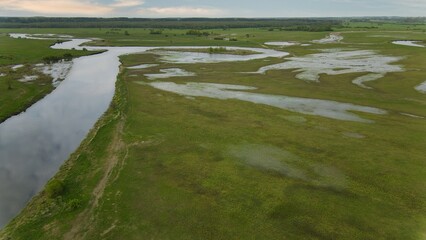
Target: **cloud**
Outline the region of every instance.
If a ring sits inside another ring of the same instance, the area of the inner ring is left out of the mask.
[[[424,0],[399,0],[397,1],[393,1],[395,5],[396,4],[401,5],[414,8],[426,8],[426,1]]]
[[[203,7],[190,7],[186,6],[174,7],[155,7],[135,9],[126,9],[128,8],[140,6],[144,4],[144,0],[115,0],[111,3],[101,3],[101,0],[16,0],[0,0],[0,12],[13,12],[31,14],[38,14],[50,16],[113,16],[118,14],[127,15],[135,15],[133,14],[143,15],[149,17],[204,17],[223,16],[224,12],[223,10],[215,8]]]
[[[117,0],[113,3],[109,5],[112,7],[132,7],[142,5],[144,4],[144,1],[136,0]]]
[[[143,8],[139,10],[139,13],[142,14],[150,16],[155,16],[176,17],[205,17],[220,16],[224,14],[224,11],[220,9],[214,8],[191,7],[153,7],[151,8]]]
[[[0,0],[0,8],[4,10],[22,11],[40,14],[49,14],[58,15],[62,14],[69,15],[67,14],[78,15],[102,15],[107,14],[113,11],[113,7],[105,5],[102,5],[92,1],[80,0],[36,0],[38,1],[30,0]]]
[[[92,0],[36,0],[0,0],[0,9],[8,11],[14,11],[27,12],[36,14],[57,15],[80,16],[101,16],[110,14],[119,8],[123,8],[139,6],[145,3],[141,0],[116,0],[110,4],[101,4]]]

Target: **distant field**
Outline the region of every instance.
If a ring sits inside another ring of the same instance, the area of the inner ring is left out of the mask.
[[[61,182],[66,190],[52,197],[48,186],[0,234],[1,239],[360,239],[423,239],[426,235],[425,145],[426,141],[426,96],[413,88],[426,80],[426,49],[391,44],[393,40],[426,40],[425,25],[407,28],[403,24],[350,23],[350,28],[336,29],[344,38],[340,43],[320,44],[310,42],[329,35],[324,32],[271,31],[265,28],[229,29],[211,29],[209,36],[191,36],[184,30],[165,29],[159,34],[152,34],[149,29],[0,29],[0,32],[49,33],[69,34],[78,37],[102,38],[91,44],[101,46],[233,46],[273,48],[291,53],[285,59],[271,58],[241,62],[197,63],[193,64],[167,62],[154,52],[121,57],[122,67],[116,86],[116,94],[108,111],[80,147],[63,166],[54,179]],[[243,93],[327,100],[377,108],[386,111],[384,115],[355,112],[348,112],[371,122],[344,121],[248,101],[179,94],[155,88],[153,82],[184,85],[191,81],[200,84],[226,84],[254,87],[248,90],[234,90]],[[301,68],[268,71],[264,74],[252,74],[262,67],[290,61],[289,57],[303,58],[315,54],[369,50],[383,57],[401,57],[390,65],[400,65],[405,70],[386,73],[383,78],[365,83],[368,89],[353,85],[353,80],[368,73],[362,71],[333,75],[319,73],[319,82],[300,80]],[[195,75],[149,80],[146,74],[159,74],[163,69],[182,69]],[[269,41],[291,41],[311,45],[284,47],[263,45]],[[42,54],[34,53],[22,61],[36,64],[46,52],[54,55],[56,51],[44,49]],[[143,69],[127,69],[141,64],[159,64]],[[10,44],[22,45],[30,40],[10,40]],[[214,37],[235,38],[237,41],[215,40]],[[34,41],[46,47],[49,43]],[[26,55],[20,50],[16,56]],[[12,60],[4,64],[18,64]]]

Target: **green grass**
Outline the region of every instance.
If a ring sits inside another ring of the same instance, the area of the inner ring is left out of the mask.
[[[417,92],[412,88],[425,80],[424,49],[392,45],[394,38],[370,36],[384,34],[379,32],[344,32],[344,43],[285,48],[293,55],[299,56],[318,52],[318,49],[335,47],[375,50],[383,54],[406,57],[398,63],[406,68],[405,72],[388,74],[382,79],[367,84],[375,90],[364,90],[352,84],[350,80],[362,74],[321,76],[321,83],[309,83],[295,78],[296,73],[289,71],[271,71],[264,75],[248,75],[239,73],[254,71],[266,64],[279,63],[281,59],[258,60],[247,62],[204,64],[162,64],[157,67],[139,70],[123,69],[117,82],[116,95],[110,108],[78,150],[64,165],[55,178],[63,182],[65,190],[61,196],[51,199],[42,191],[0,234],[0,238],[25,239],[61,239],[75,225],[80,227],[74,237],[89,239],[423,239],[426,233],[426,191],[424,187],[426,172],[424,164],[426,133],[425,119],[413,119],[398,113],[403,112],[425,116],[426,95]],[[197,77],[183,77],[164,80],[178,83],[197,82],[237,84],[258,87],[253,92],[333,100],[381,108],[389,111],[388,115],[359,114],[376,122],[372,124],[334,120],[316,116],[304,115],[267,106],[235,100],[222,100],[200,97],[193,99],[162,91],[137,83],[146,80],[143,74],[170,67],[179,67],[196,73]],[[306,172],[311,180],[289,177],[278,172],[247,164],[243,156],[245,151],[258,155],[260,160],[277,154],[282,162],[297,161],[292,167],[296,170]],[[286,40],[307,41],[324,37],[324,33],[266,32],[261,37],[260,30],[235,29],[227,31],[243,36],[248,30],[260,35],[252,41],[235,43],[244,46],[258,46],[264,41]],[[104,175],[112,155],[120,159],[113,169],[98,206],[94,208],[92,192]],[[157,63],[157,57],[151,54],[121,56],[124,67],[147,63]],[[178,35],[175,40],[181,45],[197,45],[210,44],[209,40]],[[145,30],[129,30],[135,44],[144,44],[136,36],[148,36]],[[116,152],[110,153],[118,133],[124,143]],[[397,33],[407,38],[423,39],[424,33]],[[108,37],[105,43],[114,44],[124,36]],[[358,133],[364,135],[364,139],[350,138],[344,133]]]

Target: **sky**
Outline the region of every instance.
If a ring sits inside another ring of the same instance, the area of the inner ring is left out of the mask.
[[[262,0],[139,0],[0,0],[0,16],[39,16],[74,17],[132,17],[151,18],[174,17],[260,17],[264,18],[275,17],[329,17],[384,16],[426,16],[426,0]]]

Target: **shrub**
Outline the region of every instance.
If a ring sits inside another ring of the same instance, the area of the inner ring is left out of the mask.
[[[197,30],[190,30],[186,32],[186,35],[202,36],[208,36],[211,34],[208,32],[204,31],[204,32]]]
[[[151,29],[150,32],[150,34],[159,34],[157,35],[162,34],[163,30]]]
[[[215,48],[211,47],[209,48],[209,52],[210,54],[219,53],[223,53],[227,51],[228,50],[224,47],[219,47]]]
[[[69,61],[72,60],[73,56],[73,55],[69,53],[65,53],[63,56],[65,60]]]
[[[66,205],[66,209],[72,211],[77,209],[81,207],[82,203],[81,205],[81,200],[79,199],[73,199],[69,201],[68,201]]]
[[[47,56],[43,58],[43,61],[46,63],[54,63],[59,61],[62,60],[62,57],[54,56]]]
[[[47,185],[45,191],[48,197],[51,198],[55,198],[63,194],[65,189],[65,186],[63,182],[59,180],[53,179],[55,180],[51,180]]]
[[[68,60],[72,60],[73,56],[71,53],[66,53],[64,54],[62,55],[64,56],[47,56],[43,58],[43,61],[48,64],[55,63],[60,61],[64,59],[70,61]],[[87,51],[87,50],[88,49],[84,50]]]

